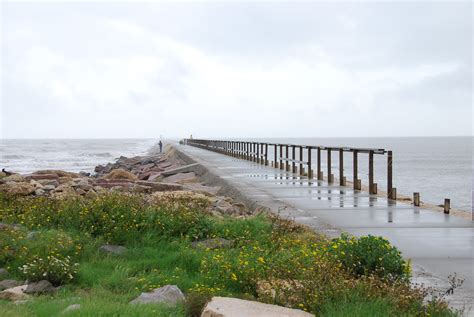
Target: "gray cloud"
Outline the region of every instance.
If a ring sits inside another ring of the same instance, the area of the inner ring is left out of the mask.
[[[158,4],[106,3],[46,3],[40,4],[2,3],[2,136],[7,138],[30,137],[129,137],[184,136],[192,133],[196,136],[280,136],[463,135],[472,134],[472,4],[468,2],[332,3],[295,3],[287,2],[233,3],[162,3]]]

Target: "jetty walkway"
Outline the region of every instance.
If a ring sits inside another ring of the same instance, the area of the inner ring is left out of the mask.
[[[440,212],[430,210],[382,197],[346,186],[312,178],[295,173],[295,170],[282,169],[259,163],[189,145],[175,144],[175,148],[210,171],[218,178],[225,182],[248,199],[257,204],[263,206],[330,236],[338,236],[342,231],[358,236],[370,234],[382,236],[388,239],[402,251],[404,257],[411,259],[414,270],[414,281],[421,282],[426,285],[445,290],[449,287],[448,276],[454,272],[465,280],[463,286],[447,297],[453,307],[467,306],[467,314],[473,315],[474,291],[474,246],[474,229],[472,221]]]

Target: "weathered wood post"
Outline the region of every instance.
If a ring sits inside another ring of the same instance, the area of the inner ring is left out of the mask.
[[[299,162],[300,160],[299,167],[299,174],[302,175],[304,174],[303,161],[303,148],[301,145],[299,148]]]
[[[344,186],[346,185],[346,181],[344,175],[344,152],[342,148],[340,148],[339,151],[339,184],[340,186]]]
[[[282,170],[284,169],[283,160],[282,161],[283,155],[283,146],[284,145],[280,144],[280,150],[279,155],[280,153],[280,158],[279,163],[281,171]]]
[[[393,155],[392,151],[388,151],[387,154],[387,193],[388,199],[396,199],[396,190],[393,186],[393,181],[392,177],[393,169],[392,170]]]
[[[374,182],[374,153],[371,149],[369,152],[369,193],[372,194],[376,194],[376,192]]]
[[[258,143],[256,143],[256,160],[254,160],[258,163],[260,163],[260,144]]]
[[[268,160],[268,143],[265,143],[265,166],[268,166],[269,165]]]
[[[276,168],[280,167],[278,166],[277,155],[277,144],[274,144],[274,167]]]
[[[296,146],[292,145],[292,173],[296,173],[296,165],[295,161],[296,157],[295,152],[295,147]]]
[[[353,189],[356,190],[360,190],[359,186],[358,171],[358,151],[355,149],[353,149]]]
[[[446,198],[445,197],[444,204],[444,212],[445,214],[449,214],[450,212],[450,199]]]
[[[285,154],[286,159],[285,166],[285,171],[290,171],[289,160],[288,162],[289,158],[289,145],[287,145],[289,144],[285,145],[285,152],[286,156]]]
[[[321,170],[321,149],[319,146],[317,149],[317,179],[319,180],[323,180],[323,172]]]
[[[332,163],[331,161],[332,157],[331,152],[331,148],[327,148],[327,166],[328,178],[328,182],[329,184],[333,183],[332,167]]]
[[[308,178],[310,181],[313,177],[312,166],[311,150],[313,149],[309,146],[307,147],[308,153],[308,163],[307,161],[308,168],[307,166],[308,170],[307,176],[308,174]]]
[[[414,206],[419,207],[420,205],[420,193],[418,192],[414,192],[413,195],[413,200]]]

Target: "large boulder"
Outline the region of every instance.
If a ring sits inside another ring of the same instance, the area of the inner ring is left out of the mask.
[[[42,281],[35,282],[28,284],[25,290],[24,289],[24,293],[29,294],[35,295],[50,294],[54,293],[57,289],[57,288],[52,285],[49,281],[45,280],[40,280]]]
[[[0,186],[0,190],[12,195],[16,195],[25,196],[30,195],[34,193],[36,189],[35,186],[31,185],[30,183],[24,182],[9,182],[8,184],[4,184]]]
[[[169,176],[181,173],[195,172],[197,168],[200,165],[197,163],[194,163],[190,164],[182,166],[176,168],[168,169],[162,172],[163,175],[165,176]],[[157,165],[162,168],[166,168],[171,166],[171,164],[167,163],[165,164],[167,165]]]
[[[300,310],[294,309],[252,301],[238,299],[225,297],[213,297],[211,301],[206,305],[200,317],[315,317],[311,314]]]
[[[27,286],[28,285],[20,285],[22,286],[18,286],[11,288],[5,290],[0,292],[0,299],[12,301],[16,301],[23,300],[29,297],[28,296],[25,292],[24,292]]]
[[[4,280],[0,281],[0,291],[22,285],[23,283],[16,280],[8,279],[6,280]]]
[[[139,296],[130,302],[130,304],[139,304],[158,303],[162,303],[170,305],[174,305],[185,300],[185,298],[181,290],[175,285],[166,285],[162,287],[155,289],[151,292],[147,293],[143,293]]]
[[[1,179],[3,183],[12,182],[24,182],[25,180],[25,179],[22,175],[18,174],[12,174],[12,175],[4,177]]]
[[[120,179],[133,180],[131,181],[136,180],[139,178],[137,176],[121,168],[117,169],[115,169],[110,172],[104,176],[105,179],[110,180],[118,180]]]

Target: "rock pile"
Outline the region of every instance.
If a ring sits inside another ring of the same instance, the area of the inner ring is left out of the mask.
[[[12,195],[29,196],[46,196],[60,199],[69,197],[82,196],[93,199],[100,194],[113,191],[146,194],[154,194],[153,199],[173,199],[181,195],[203,195],[209,198],[209,212],[216,216],[245,216],[251,214],[245,205],[235,202],[230,198],[217,195],[221,187],[207,186],[199,182],[199,167],[198,163],[186,164],[173,154],[173,149],[166,154],[143,156],[137,156],[129,158],[122,156],[113,163],[96,166],[94,176],[84,172],[75,173],[58,170],[42,170],[26,175],[11,173],[0,173],[0,192],[5,192]],[[168,191],[171,196],[166,196]]]

